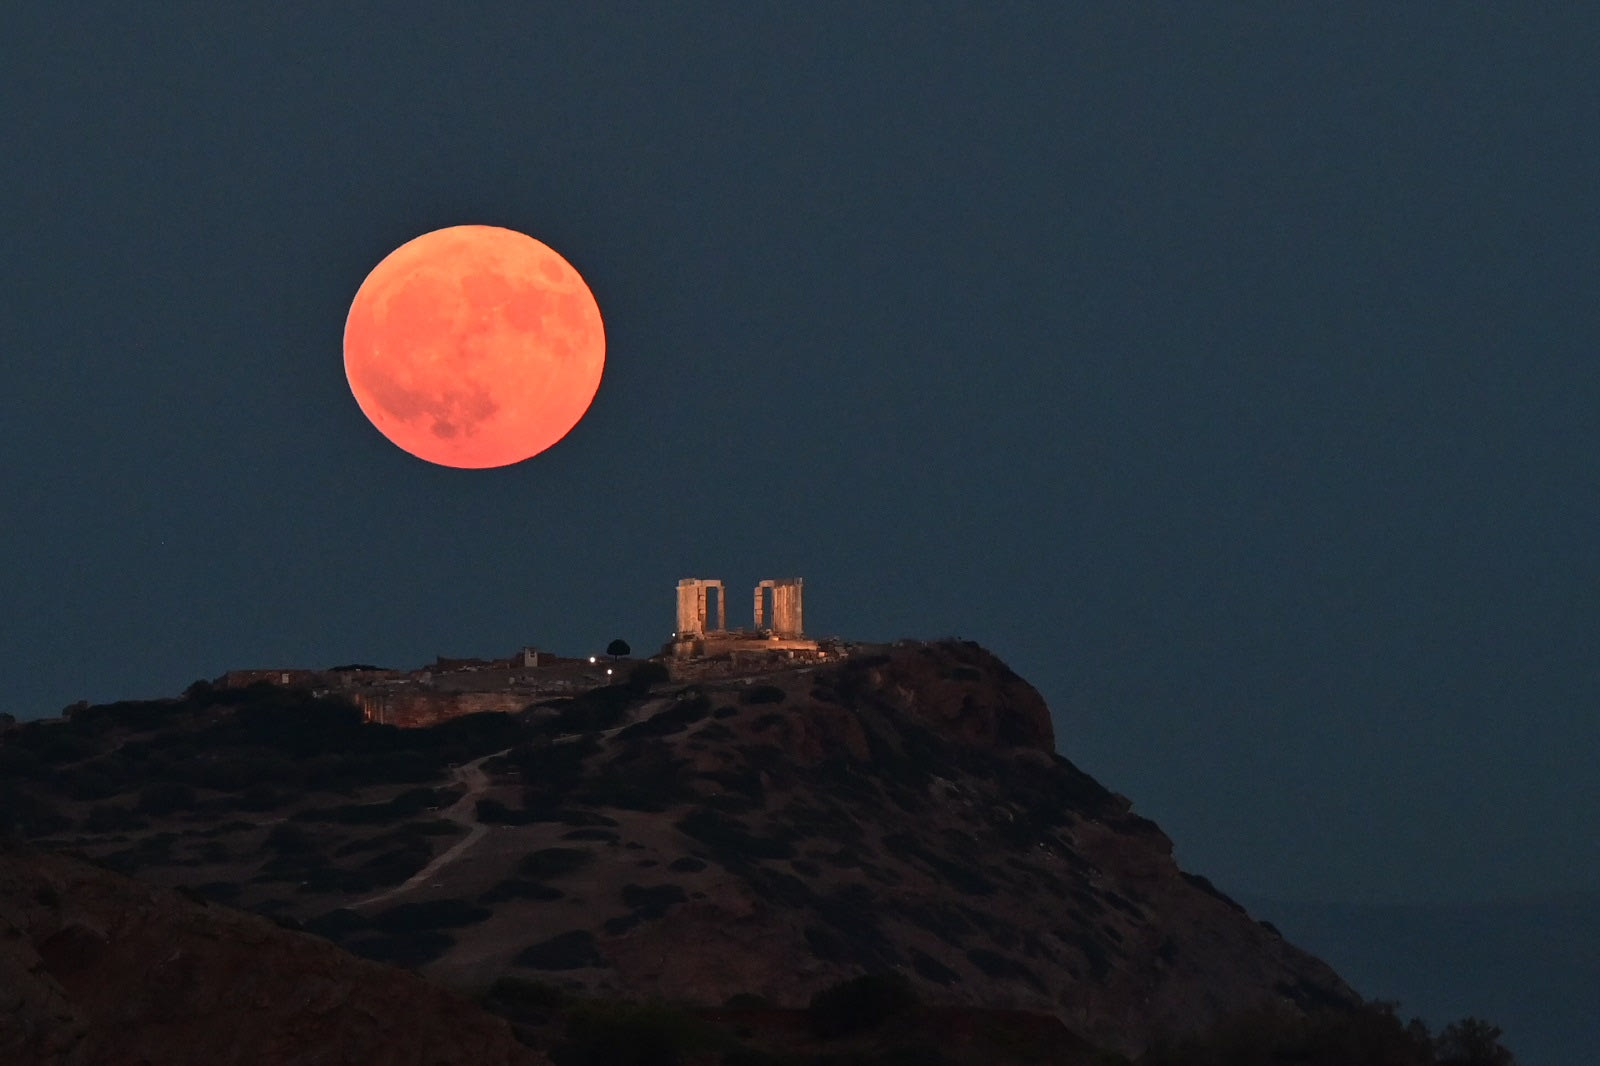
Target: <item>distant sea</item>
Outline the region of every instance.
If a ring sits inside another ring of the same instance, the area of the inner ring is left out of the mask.
[[[1326,961],[1367,999],[1397,1001],[1400,1018],[1422,1017],[1434,1031],[1468,1014],[1485,1018],[1504,1030],[1502,1041],[1516,1056],[1520,1066],[1591,1066],[1600,1061],[1600,890],[1532,900],[1441,905],[1322,904],[1238,897],[1254,917],[1272,922],[1288,940]]]

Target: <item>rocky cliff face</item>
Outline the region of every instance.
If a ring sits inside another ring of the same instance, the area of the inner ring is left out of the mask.
[[[362,727],[320,705],[133,707],[6,735],[27,781],[11,798],[37,831],[164,883],[203,886],[206,893],[297,920],[365,956],[410,965],[445,984],[475,991],[506,975],[601,992],[717,1004],[741,992],[784,1006],[803,1005],[816,990],[863,972],[893,970],[912,977],[925,1000],[1050,1013],[1094,1043],[1135,1053],[1160,1033],[1195,1031],[1221,1015],[1262,1003],[1354,1005],[1358,997],[1333,973],[1174,862],[1169,839],[1054,750],[1049,714],[1037,692],[977,645],[948,642],[897,646],[834,664],[696,684],[618,685],[533,708],[518,717],[479,716],[425,731]],[[176,781],[194,782],[174,810],[163,799]]]
[[[201,1066],[271,1063],[425,1066],[442,1063],[536,1064],[546,1060],[513,1039],[509,1026],[466,1000],[404,971],[356,958],[313,936],[285,930],[262,918],[158,888],[68,858],[0,845],[0,1061],[48,1066],[112,1066],[152,1063]]]

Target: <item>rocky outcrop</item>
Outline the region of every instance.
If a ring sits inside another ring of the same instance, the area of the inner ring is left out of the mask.
[[[1048,707],[1040,694],[996,656],[975,643],[949,641],[934,643],[903,642],[880,655],[859,657],[824,676],[850,699],[888,705],[928,725],[952,740],[987,748],[1027,747],[1050,753],[1055,751],[1054,733]]]
[[[268,920],[138,882],[70,858],[0,844],[0,1062],[53,1066],[279,1064],[431,1066],[444,1063],[536,1064],[546,1060],[514,1040],[507,1024],[458,995],[408,973],[352,956],[321,939],[281,928]]]

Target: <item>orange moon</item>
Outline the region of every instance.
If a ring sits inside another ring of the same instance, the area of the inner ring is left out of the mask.
[[[396,446],[428,462],[456,468],[491,468],[517,463],[546,450],[564,437],[585,414],[599,386],[605,359],[604,328],[595,299],[579,273],[555,251],[529,236],[497,226],[463,225],[432,231],[405,243],[380,261],[359,287],[349,311],[344,334],[344,361],[348,384],[366,418]]]

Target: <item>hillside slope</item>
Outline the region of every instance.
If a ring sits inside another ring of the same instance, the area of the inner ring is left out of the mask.
[[[313,936],[284,930],[266,919],[145,884],[68,858],[0,843],[0,1061],[58,1066],[160,1063],[166,1066],[291,1063],[307,1066],[419,1066],[463,1062],[516,1066],[547,1061],[515,1040],[508,1025],[463,998],[403,971],[357,958]]]
[[[1196,876],[1178,870],[1162,831],[1054,752],[1048,712],[1035,690],[975,644],[904,644],[830,665],[690,684],[638,679],[509,715],[472,716],[424,731],[362,726],[348,709],[273,689],[82,711],[67,723],[13,730],[0,745],[0,764],[14,770],[14,827],[159,882],[183,885],[294,921],[373,958],[408,965],[459,989],[478,990],[507,975],[606,993],[715,1004],[751,992],[779,1006],[801,1006],[819,989],[862,972],[896,970],[914,979],[924,1000],[1046,1012],[1094,1043],[1135,1053],[1162,1033],[1188,1032],[1255,1004],[1354,1005],[1358,997],[1325,965],[1297,949]]]

